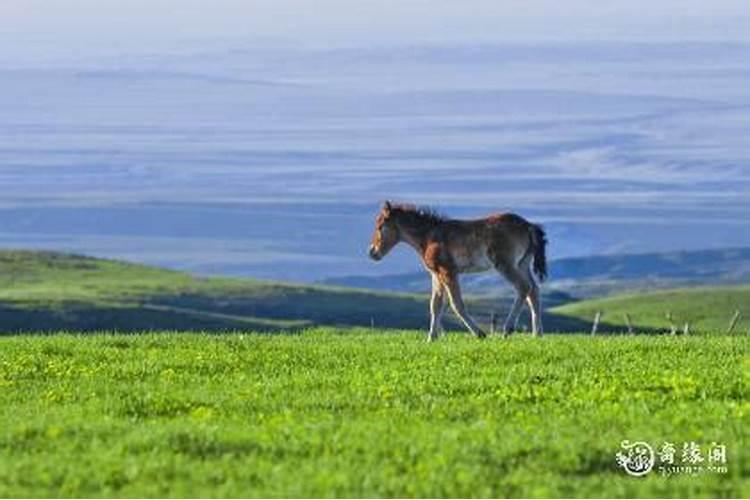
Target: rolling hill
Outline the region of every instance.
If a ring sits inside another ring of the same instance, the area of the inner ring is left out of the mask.
[[[423,294],[388,292],[318,285],[303,285],[248,279],[196,277],[186,273],[125,262],[52,252],[0,250],[0,334],[29,332],[74,331],[86,332],[103,330],[129,332],[172,330],[233,331],[297,331],[314,326],[324,326],[426,329],[428,322],[427,296]],[[750,318],[750,286],[689,290],[576,302],[567,294],[551,291],[544,296],[546,330],[564,332],[588,331],[596,310],[605,311],[602,332],[624,330],[622,313],[629,312],[643,332],[650,332],[668,329],[663,313],[672,310],[677,321],[690,321],[694,330],[724,328],[734,310],[741,309],[743,318]],[[510,297],[468,296],[471,314],[488,329],[492,312],[501,320],[510,308]],[[452,314],[446,314],[448,328],[458,328]],[[522,315],[521,325],[528,324],[528,319]]]
[[[112,330],[123,331],[186,330],[222,331],[243,330],[266,331],[295,331],[314,326],[375,326],[381,328],[427,328],[428,320],[427,296],[417,294],[391,293],[326,286],[312,286],[248,279],[196,277],[186,273],[126,262],[53,252],[14,250],[1,250],[0,255],[0,333],[59,331],[63,330],[86,331]],[[493,299],[470,300],[469,304],[476,319],[488,323],[492,311],[506,311],[510,304]],[[564,295],[553,294],[548,297],[548,304],[562,304],[570,299]],[[452,317],[449,313],[446,318],[449,325]]]
[[[659,291],[648,293],[628,294],[600,299],[576,302],[552,308],[550,313],[590,321],[598,311],[602,311],[602,321],[606,323],[608,331],[626,331],[625,313],[629,315],[636,331],[665,331],[670,329],[670,321],[666,318],[667,312],[671,314],[673,323],[682,331],[685,323],[689,323],[691,331],[710,332],[723,332],[727,330],[735,312],[739,311],[740,315],[734,331],[746,331],[750,326],[750,285],[709,287],[700,287]]]
[[[405,326],[415,328],[424,324],[426,306],[421,298],[412,295],[376,293],[319,286],[302,286],[252,280],[195,277],[185,273],[130,263],[50,252],[20,251],[0,251],[0,330],[4,332],[70,330],[90,331],[95,330],[137,331],[163,329],[195,329],[212,331],[243,330],[271,331],[278,330],[294,330],[315,325],[370,325],[373,318],[379,327]],[[378,311],[389,311],[389,315],[383,316]]]

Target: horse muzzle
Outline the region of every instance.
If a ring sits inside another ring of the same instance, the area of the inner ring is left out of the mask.
[[[370,258],[375,261],[378,261],[382,259],[382,255],[380,253],[374,246],[370,246],[368,253]]]

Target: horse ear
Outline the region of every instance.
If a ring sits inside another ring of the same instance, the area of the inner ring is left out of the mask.
[[[384,212],[389,213],[391,210],[391,202],[388,200],[386,200],[383,207]]]

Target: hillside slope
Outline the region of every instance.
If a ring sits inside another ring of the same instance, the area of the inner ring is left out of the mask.
[[[360,326],[386,328],[426,329],[428,325],[428,301],[426,295],[382,292],[327,286],[312,286],[246,279],[198,278],[185,273],[130,263],[50,252],[14,251],[0,251],[0,334],[24,332],[116,330],[126,332],[163,330],[246,331],[296,331],[312,326]],[[657,331],[669,328],[663,313],[672,311],[677,322],[690,321],[694,331],[705,329],[725,329],[733,310],[742,311],[741,328],[750,316],[750,286],[672,291],[572,303],[565,294],[549,293],[543,298],[546,331],[571,332],[589,331],[596,310],[604,311],[603,332],[624,330],[623,313],[628,312],[642,331]],[[510,306],[510,297],[468,297],[469,308],[473,317],[488,329],[492,312],[501,323]],[[449,312],[446,317],[448,328],[464,330]],[[524,310],[520,325],[528,325],[528,318]]]
[[[370,325],[373,320],[380,327],[420,327],[426,322],[426,307],[424,299],[413,295],[376,293],[330,287],[293,285],[245,279],[199,278],[184,273],[135,264],[50,252],[0,251],[0,332],[66,330],[110,330],[133,331],[164,329],[235,330],[239,329],[265,331],[297,329],[315,325]]]
[[[325,286],[310,286],[258,280],[227,278],[200,278],[185,273],[125,262],[52,252],[0,250],[0,333],[60,331],[96,331],[100,330],[135,331],[157,330],[254,331],[294,331],[313,326],[375,326],[381,328],[403,328],[426,329],[428,325],[428,301],[425,295],[390,293]],[[488,325],[492,310],[502,314],[511,304],[494,298],[477,300],[469,299],[470,310],[478,322]],[[562,318],[558,324],[551,318],[556,329],[572,331],[579,327],[577,319]],[[548,306],[562,303],[569,299],[558,294],[547,297]],[[450,313],[445,316],[449,327],[459,327]]]
[[[589,300],[562,305],[551,309],[551,313],[590,322],[598,310],[602,312],[602,320],[606,326],[603,330],[623,332],[626,328],[625,314],[629,315],[636,331],[665,331],[670,329],[670,323],[665,316],[670,312],[674,322],[681,330],[686,322],[690,324],[690,330],[694,332],[712,332],[717,333],[726,331],[735,312],[740,311],[740,317],[735,327],[735,332],[747,332],[750,327],[750,285],[742,286],[710,287],[701,287],[622,295],[595,300]]]

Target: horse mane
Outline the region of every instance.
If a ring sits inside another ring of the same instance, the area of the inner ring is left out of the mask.
[[[391,206],[391,214],[401,223],[411,227],[427,227],[432,228],[448,220],[449,219],[430,206],[421,206],[410,204],[395,204]]]

